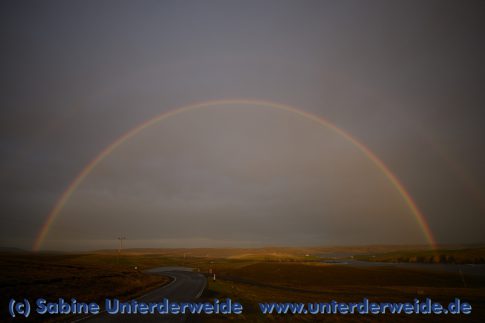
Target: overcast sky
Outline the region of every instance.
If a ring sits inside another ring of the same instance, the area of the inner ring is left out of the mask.
[[[133,1],[14,1],[1,3],[0,102],[0,164],[1,192],[0,245],[30,248],[38,232],[57,199],[89,161],[126,131],[162,112],[194,102],[233,98],[255,98],[287,104],[323,117],[349,133],[371,149],[396,174],[425,215],[438,243],[482,243],[485,220],[485,61],[485,2],[479,1]],[[126,235],[128,247],[311,245],[384,243],[424,243],[423,235],[411,213],[395,189],[369,160],[347,141],[318,124],[287,112],[249,105],[234,105],[225,107],[208,108],[182,114],[154,126],[120,147],[90,174],[68,202],[46,239],[45,249],[76,249],[116,247],[116,236]]]

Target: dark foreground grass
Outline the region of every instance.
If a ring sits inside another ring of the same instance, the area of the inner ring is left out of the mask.
[[[116,297],[122,299],[129,299],[143,294],[168,282],[169,278],[160,275],[146,274],[135,268],[130,262],[141,263],[141,268],[148,266],[143,261],[134,259],[127,261],[122,258],[118,262],[117,257],[106,257],[102,259],[85,255],[13,254],[0,254],[0,322],[70,321],[72,317],[61,316],[57,317],[46,317],[42,318],[38,315],[32,315],[27,320],[18,317],[14,320],[8,316],[8,303],[11,298],[22,300],[26,297],[33,304],[37,298],[43,298],[50,301],[55,301],[59,298],[63,298],[67,301],[73,298],[80,302],[95,302],[102,303],[105,298]]]
[[[306,322],[471,322],[483,322],[485,315],[485,280],[483,276],[466,276],[467,284],[463,286],[462,277],[452,273],[382,267],[351,267],[335,265],[317,265],[313,263],[260,263],[243,266],[239,263],[233,267],[226,262],[220,265],[216,282],[210,281],[203,296],[205,300],[230,298],[243,304],[244,308],[243,315],[224,316],[220,315],[210,315],[191,316],[193,322],[221,322],[225,320],[258,322],[277,321]],[[329,302],[333,300],[344,302],[358,302],[365,297],[372,301],[399,302],[412,302],[416,298],[423,300],[429,297],[446,305],[457,296],[473,306],[472,315],[448,315],[355,315],[261,315],[257,306],[257,302]]]

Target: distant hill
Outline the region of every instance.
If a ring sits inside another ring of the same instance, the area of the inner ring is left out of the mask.
[[[485,247],[477,247],[475,248],[465,248],[459,249],[455,248],[451,249],[423,250],[396,251],[371,255],[357,255],[356,258],[360,260],[375,262],[413,263],[429,263],[452,264],[485,264]]]
[[[24,249],[12,247],[0,246],[0,253],[28,253],[31,252]]]
[[[269,259],[273,260],[284,259],[304,259],[309,257],[314,258],[342,258],[357,255],[413,250],[429,250],[430,246],[345,246],[343,247],[274,247],[252,248],[143,248],[123,249],[123,255],[158,255],[178,257],[184,256],[189,257],[229,258],[234,259],[254,259],[258,260]],[[109,249],[107,250],[99,250],[91,252],[102,255],[118,253],[118,249]]]

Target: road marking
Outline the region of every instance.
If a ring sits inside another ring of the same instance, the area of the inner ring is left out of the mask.
[[[196,299],[198,299],[202,294],[207,285],[207,279],[205,279],[203,280],[203,284],[202,288],[198,294],[197,293]],[[205,278],[204,275],[203,278]]]

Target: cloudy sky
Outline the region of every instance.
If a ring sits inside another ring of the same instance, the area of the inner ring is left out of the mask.
[[[325,118],[370,148],[400,180],[426,217],[438,243],[482,243],[485,220],[485,61],[485,4],[481,1],[139,1],[135,2],[105,1],[2,2],[0,12],[2,50],[0,54],[0,190],[0,245],[30,248],[56,200],[88,163],[109,144],[140,123],[166,111],[195,102],[230,98],[259,99],[283,103]],[[330,130],[298,115],[261,106],[235,104],[182,113],[150,128],[123,144],[93,170],[72,196],[48,233],[44,249],[80,249],[116,247],[115,237],[124,235],[132,247],[307,245],[385,243],[424,243],[423,234],[402,198],[382,173],[351,143]]]

